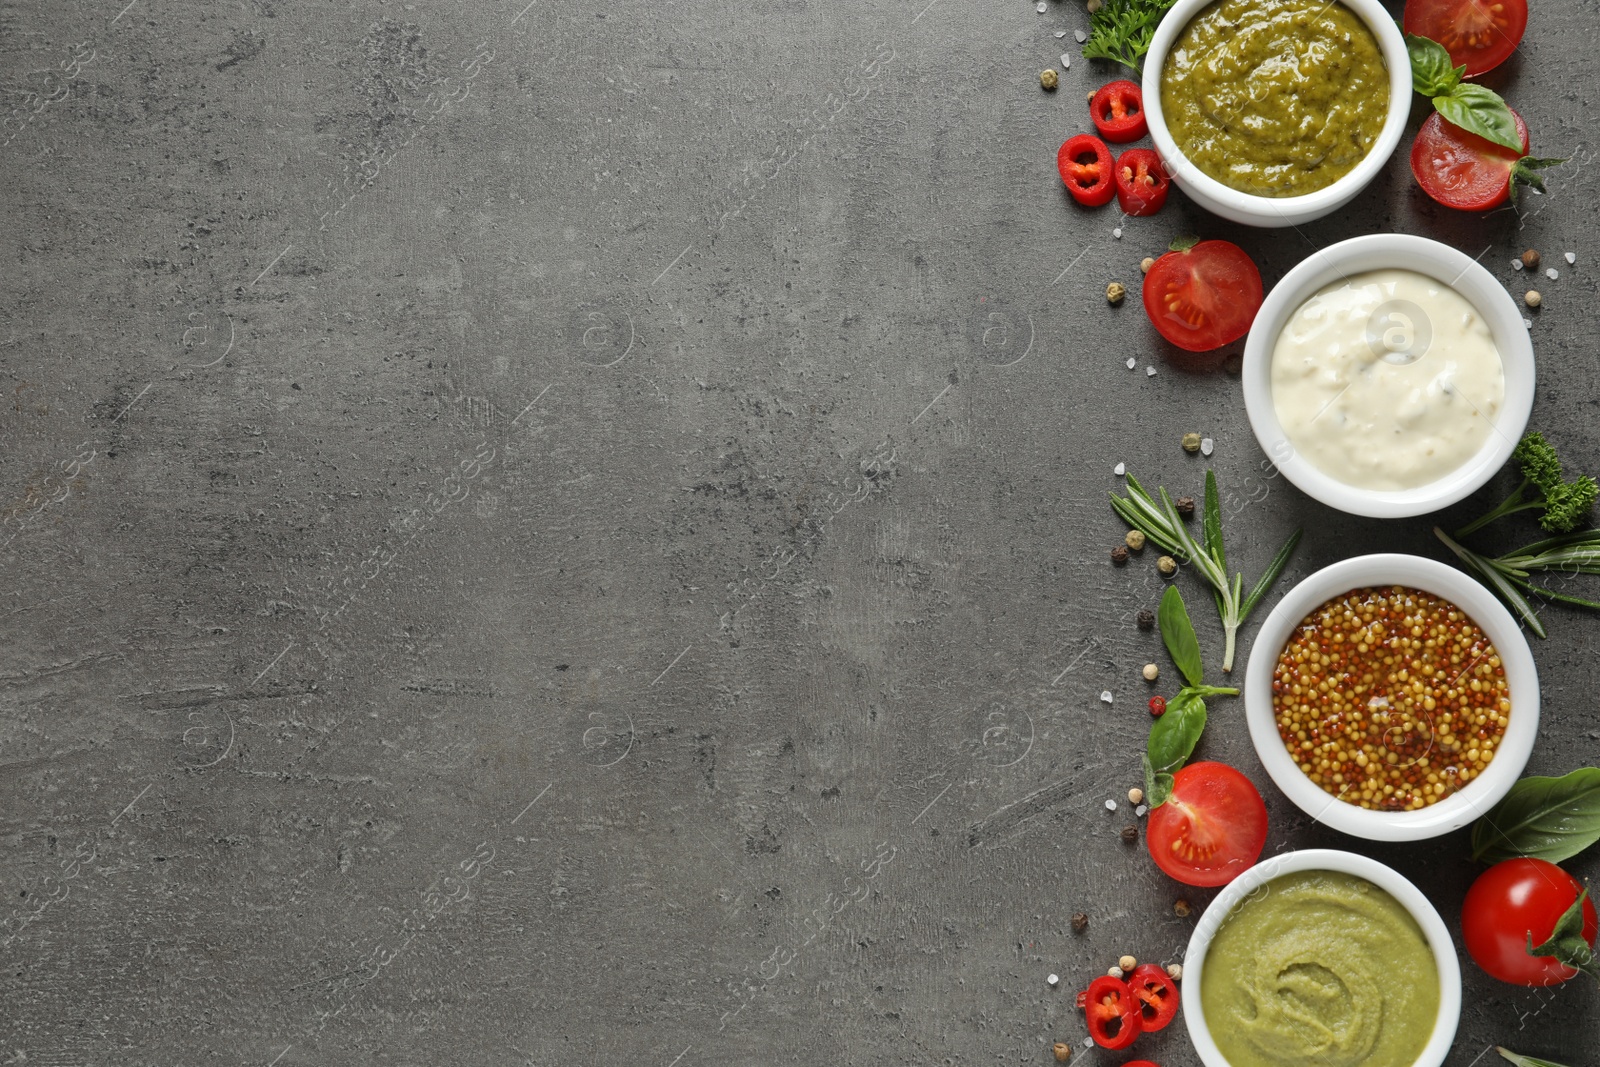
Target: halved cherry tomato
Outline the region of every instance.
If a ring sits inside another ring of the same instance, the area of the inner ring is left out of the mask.
[[[1066,140],[1058,151],[1058,170],[1069,192],[1082,205],[1092,207],[1102,206],[1111,200],[1114,193],[1112,156],[1104,142],[1094,135],[1080,134]]]
[[[1143,304],[1153,325],[1167,340],[1186,351],[1201,352],[1218,348],[1245,335],[1263,301],[1263,287],[1260,273],[1246,252],[1228,241],[1208,240],[1160,256],[1143,282]]]
[[[1140,87],[1130,81],[1118,80],[1104,86],[1093,96],[1090,106],[1092,120],[1103,139],[1113,143],[1127,143],[1145,136],[1148,131]]]
[[[1154,215],[1165,203],[1170,186],[1170,180],[1158,155],[1150,149],[1136,148],[1127,150],[1117,159],[1114,172],[1117,198],[1122,211],[1131,217]]]
[[[1466,67],[1465,77],[1473,77],[1486,72],[1501,64],[1514,52],[1525,32],[1528,16],[1527,0],[1407,0],[1403,16],[1403,32],[1429,38],[1439,43],[1448,51],[1453,65]]]
[[[1086,1020],[1092,1039],[1104,1048],[1115,1050],[1128,1048],[1142,1031],[1140,1007],[1125,981],[1108,976],[1101,976],[1093,981],[1079,1000],[1086,1013]]]
[[[1543,189],[1543,181],[1535,171],[1558,161],[1529,158],[1529,135],[1524,119],[1512,110],[1523,149],[1520,153],[1492,142],[1444,120],[1438,112],[1432,113],[1419,130],[1411,154],[1412,171],[1422,189],[1437,202],[1459,210],[1485,210],[1499,206],[1515,196],[1515,184],[1527,184]]]
[[[1146,835],[1151,856],[1162,870],[1179,881],[1193,886],[1218,886],[1227,883],[1255,863],[1265,844],[1268,826],[1266,807],[1256,787],[1240,771],[1219,762],[1198,762],[1177,771],[1169,798],[1149,814]]]
[[[1137,966],[1127,979],[1127,983],[1141,1009],[1142,1031],[1151,1032],[1164,1028],[1178,1013],[1181,998],[1178,989],[1164,969],[1156,965],[1147,963]]]
[[[1496,864],[1479,876],[1467,892],[1462,911],[1463,942],[1473,959],[1485,972],[1504,982],[1528,986],[1550,986],[1567,980],[1579,973],[1551,956],[1535,957],[1527,952],[1529,944],[1542,945],[1550,936],[1557,921],[1576,901],[1583,887],[1570,874],[1550,862],[1532,858],[1517,858]],[[1593,946],[1598,928],[1595,906],[1586,899],[1583,911],[1582,937]]]

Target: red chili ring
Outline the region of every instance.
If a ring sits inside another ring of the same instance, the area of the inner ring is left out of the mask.
[[[1109,149],[1101,139],[1093,135],[1079,134],[1067,140],[1059,149],[1057,159],[1059,173],[1069,192],[1078,203],[1091,208],[1107,204],[1115,194],[1112,157]]]

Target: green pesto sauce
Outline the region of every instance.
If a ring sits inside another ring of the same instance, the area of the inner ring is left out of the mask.
[[[1377,38],[1364,21],[1342,4],[1316,0],[1218,0],[1201,10],[1177,37],[1165,61],[1161,79],[1161,105],[1168,128],[1181,151],[1204,173],[1239,192],[1272,197],[1303,195],[1328,186],[1354,168],[1370,151],[1386,120],[1390,97],[1389,76]]]
[[[1433,1032],[1440,1006],[1440,985],[1435,958],[1418,924],[1396,899],[1365,879],[1332,871],[1306,871],[1275,878],[1242,902],[1223,922],[1205,954],[1200,995],[1208,1030],[1231,1067],[1281,1067],[1295,1063],[1323,1067],[1412,1067]]]

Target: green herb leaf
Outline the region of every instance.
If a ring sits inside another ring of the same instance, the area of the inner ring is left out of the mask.
[[[1199,237],[1192,235],[1179,235],[1172,240],[1169,244],[1169,250],[1175,252],[1184,252],[1197,245],[1200,241]]]
[[[1481,581],[1488,585],[1517,612],[1529,629],[1542,639],[1547,638],[1547,632],[1537,613],[1513,580],[1496,566],[1494,561],[1481,556],[1464,547],[1437,526],[1433,529],[1437,537],[1452,550],[1471,571],[1475,572]]]
[[[1151,811],[1165,803],[1170,796],[1174,782],[1173,774],[1155,771],[1147,754],[1142,757],[1145,783],[1145,802]]]
[[[1090,17],[1090,34],[1081,51],[1085,57],[1112,60],[1138,72],[1141,57],[1147,52],[1157,25],[1175,0],[1107,0]]]
[[[1225,572],[1227,568],[1221,525],[1220,499],[1214,472],[1207,469],[1205,485],[1202,528],[1204,540],[1204,548]]]
[[[1153,722],[1147,747],[1147,757],[1156,773],[1172,774],[1182,767],[1194,750],[1206,726],[1207,714],[1204,700],[1192,690],[1184,689],[1168,703],[1165,713]]]
[[[1515,118],[1501,96],[1486,87],[1470,83],[1461,83],[1448,94],[1433,97],[1434,107],[1446,120],[1461,128],[1521,154],[1524,149]]]
[[[1465,73],[1465,66],[1456,67],[1452,65],[1448,51],[1438,43],[1423,36],[1407,34],[1405,40],[1410,60],[1415,92],[1431,98],[1450,93],[1461,81]]]
[[[1586,887],[1557,921],[1551,935],[1542,945],[1534,946],[1530,930],[1527,936],[1527,954],[1537,957],[1553,957],[1563,964],[1590,975],[1600,981],[1600,967],[1588,942],[1583,935],[1584,905],[1589,896]]]
[[[1557,864],[1578,854],[1600,839],[1600,768],[1580,768],[1560,777],[1529,776],[1517,781],[1503,799],[1474,825],[1472,837],[1473,860],[1490,864],[1517,857],[1534,857]]]
[[[1197,638],[1181,594],[1176,585],[1169,585],[1158,606],[1157,619],[1162,638],[1172,659],[1189,685],[1200,685],[1203,679],[1203,665]]]
[[[1518,1067],[1563,1067],[1563,1065],[1547,1060],[1518,1054],[1497,1046],[1496,1051],[1504,1058]]]
[[[1303,531],[1297,529],[1283,544],[1254,587],[1242,603],[1239,614],[1241,623],[1261,601],[1282,573],[1299,542]]]

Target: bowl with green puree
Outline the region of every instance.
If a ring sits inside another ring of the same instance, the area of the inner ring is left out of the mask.
[[[1152,139],[1172,178],[1196,204],[1226,219],[1263,228],[1296,225],[1330,214],[1354,198],[1388,161],[1404,133],[1412,96],[1410,63],[1400,29],[1378,0],[1177,0],[1158,26],[1144,62],[1142,93]]]
[[[1181,1008],[1193,1043],[1205,1067],[1278,1067],[1298,1063],[1321,1067],[1440,1067],[1458,1028],[1461,1005],[1460,967],[1448,929],[1428,899],[1406,878],[1377,860],[1341,850],[1312,849],[1279,854],[1250,868],[1223,889],[1198,922],[1185,953]]]

